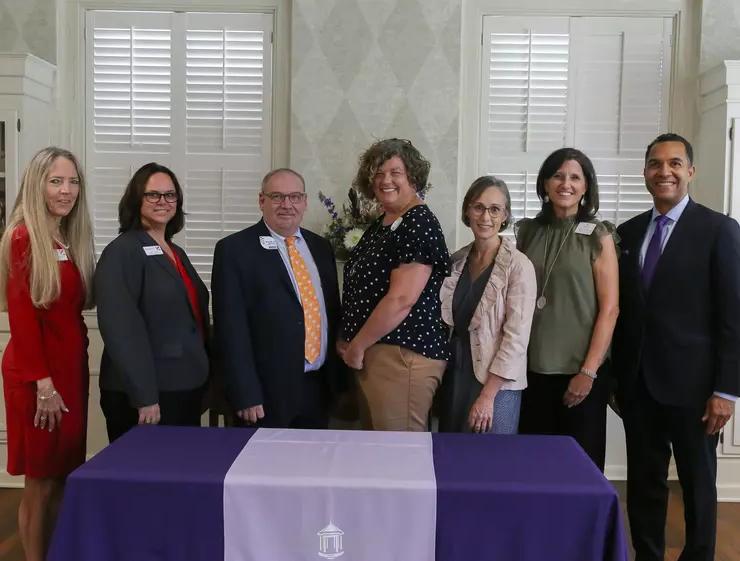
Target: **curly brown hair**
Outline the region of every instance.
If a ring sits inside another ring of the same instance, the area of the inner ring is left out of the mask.
[[[403,161],[409,181],[413,185],[417,192],[424,192],[429,186],[427,182],[431,165],[410,141],[405,139],[392,138],[378,141],[371,145],[359,158],[359,168],[351,185],[364,196],[371,200],[375,198],[373,190],[373,178],[378,169],[389,159],[396,156]]]

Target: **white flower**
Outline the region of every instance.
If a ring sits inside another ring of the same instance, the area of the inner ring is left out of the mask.
[[[344,245],[347,250],[352,250],[357,244],[360,240],[363,234],[364,234],[364,230],[360,228],[353,228],[346,233],[343,241]]]

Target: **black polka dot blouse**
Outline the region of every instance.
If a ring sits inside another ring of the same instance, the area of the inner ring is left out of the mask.
[[[368,228],[355,248],[345,266],[343,286],[343,313],[342,328],[343,338],[349,341],[355,336],[389,288],[391,271],[402,264],[415,262],[432,266],[432,273],[421,295],[407,317],[398,327],[382,338],[379,342],[404,347],[432,359],[449,359],[448,330],[442,321],[439,293],[443,279],[450,274],[450,259],[440,223],[425,203],[411,208],[403,216],[401,221],[383,227],[382,216]]]

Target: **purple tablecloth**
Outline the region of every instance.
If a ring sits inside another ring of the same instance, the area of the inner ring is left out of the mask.
[[[627,552],[617,494],[574,441],[566,437],[433,434],[433,458],[437,489],[436,560],[441,561],[559,561],[627,561]],[[254,430],[162,427],[136,427],[69,476],[60,515],[49,555],[49,561],[162,561],[219,561],[224,559],[224,526],[223,499],[225,474],[253,434]],[[346,561],[370,561],[346,557]]]

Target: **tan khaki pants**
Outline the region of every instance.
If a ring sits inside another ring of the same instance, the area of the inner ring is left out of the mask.
[[[440,383],[446,366],[446,361],[430,359],[413,351],[395,345],[375,344],[365,351],[363,370],[357,371],[359,412],[362,428],[366,430],[427,431],[428,417],[434,394]]]

